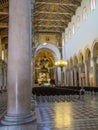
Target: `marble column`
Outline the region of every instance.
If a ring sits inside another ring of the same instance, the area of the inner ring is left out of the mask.
[[[28,123],[33,121],[34,119],[35,121],[35,116],[34,112],[31,112],[31,69],[31,28],[32,30],[31,23],[31,0],[10,0],[9,3],[9,30],[8,49],[8,75],[7,79],[8,97],[7,114],[5,117],[2,121],[2,124],[7,125],[18,125]]]
[[[97,70],[96,66],[96,62],[97,58],[95,56],[93,59],[92,57],[93,63],[93,77],[94,75],[93,80],[93,84],[96,88],[97,84],[97,72],[96,68]]]
[[[69,86],[69,69],[67,67],[66,72],[66,85]]]
[[[65,73],[66,81],[65,85],[68,85],[68,81],[67,81],[68,79],[67,74],[68,76],[68,70],[67,67]]]
[[[63,72],[64,76],[64,85],[66,85],[66,68],[65,66],[63,70],[64,74]]]
[[[73,86],[73,68],[70,69],[70,74],[71,84],[69,85]]]
[[[72,68],[70,68],[70,86],[73,86],[73,82],[72,73]]]
[[[71,85],[70,84],[70,71],[71,70],[67,69],[67,86]]]
[[[86,86],[89,86],[89,71],[88,64],[89,66],[89,61],[85,61],[85,80]]]
[[[54,67],[54,75],[55,85],[56,83],[56,67]]]
[[[61,67],[57,67],[57,72],[58,84],[59,86],[61,83]]]
[[[4,71],[5,67],[5,46],[3,42],[2,45],[2,90],[4,90],[5,86],[4,87],[5,75],[5,69]]]
[[[55,67],[56,73],[56,79],[55,82],[57,86],[58,84],[58,72],[57,67]]]
[[[79,86],[81,86],[81,65],[79,63]]]
[[[2,47],[1,40],[1,36],[0,39],[0,89],[1,91],[2,81]]]
[[[64,81],[64,74],[63,67],[61,67],[61,85]]]
[[[77,69],[75,65],[74,68],[74,86],[77,86]]]
[[[35,86],[35,60],[36,59],[32,58],[32,87]]]

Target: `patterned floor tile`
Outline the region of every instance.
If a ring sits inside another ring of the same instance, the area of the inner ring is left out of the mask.
[[[62,102],[56,103],[58,102],[48,103],[41,103],[36,106],[37,116],[38,130],[98,130],[98,105],[97,100],[98,102],[98,96],[96,96],[86,95],[84,100],[80,100],[68,102]]]

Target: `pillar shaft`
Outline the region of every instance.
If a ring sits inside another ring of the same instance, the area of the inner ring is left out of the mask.
[[[97,78],[96,74],[97,76],[96,65],[96,58],[91,59],[93,60],[93,76],[94,74],[93,83],[94,81],[93,85],[96,86],[97,86]]]
[[[73,86],[73,69],[71,67],[70,72],[70,76],[71,82],[71,86]]]
[[[74,70],[74,85],[77,86],[77,69],[75,65]]]
[[[85,60],[85,76],[86,86],[89,86],[89,70],[88,65],[89,65],[87,60],[86,62]]]
[[[4,121],[1,122],[4,124],[10,125],[15,124],[20,124],[29,122],[33,120],[31,112],[31,0],[10,0],[9,3],[9,28],[8,53],[8,75],[7,79],[8,97],[7,116],[6,115]]]
[[[81,86],[81,65],[79,65],[79,86]]]

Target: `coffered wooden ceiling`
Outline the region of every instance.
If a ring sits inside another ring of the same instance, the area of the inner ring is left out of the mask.
[[[8,42],[8,0],[0,0],[0,35],[2,39],[2,43],[7,44]]]
[[[77,7],[81,5],[81,1],[83,0],[36,0],[34,1],[32,0],[32,2],[34,5],[33,9],[32,10],[32,21],[33,29],[34,33],[60,33],[64,32],[65,28],[67,27],[69,22],[71,21],[71,17],[74,15],[77,8]],[[8,31],[8,16],[9,0],[0,0],[0,37],[1,35],[5,43],[6,41],[7,43]]]
[[[69,22],[71,21],[71,17],[74,15],[77,8],[77,7],[81,5],[81,1],[83,0],[35,0],[34,4],[33,17],[33,22],[34,32],[37,33],[60,33],[64,32],[66,27],[67,27]]]

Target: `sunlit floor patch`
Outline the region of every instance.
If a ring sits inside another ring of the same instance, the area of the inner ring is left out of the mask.
[[[36,110],[37,114],[37,118],[38,130],[98,130],[98,105],[97,100],[98,102],[98,96],[95,96],[87,95],[84,100],[80,100],[68,102],[62,102],[56,103],[58,102],[48,103],[41,103],[37,105]]]

